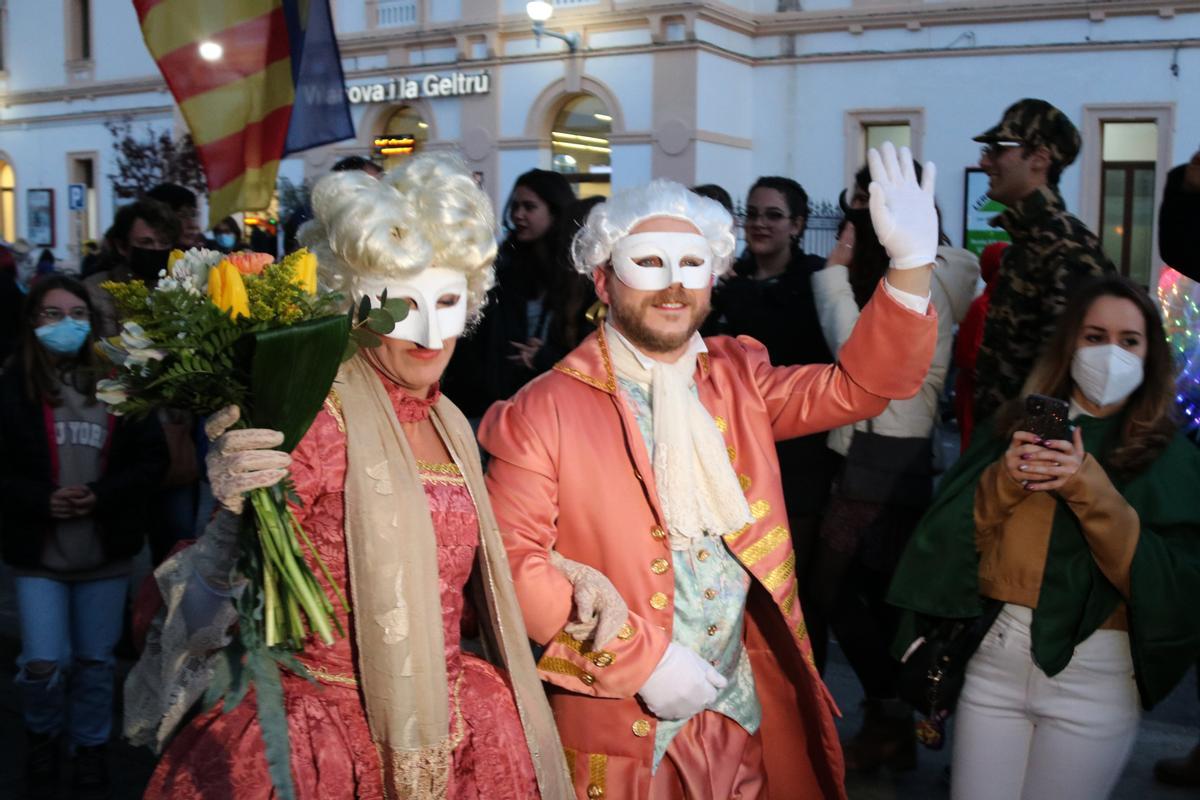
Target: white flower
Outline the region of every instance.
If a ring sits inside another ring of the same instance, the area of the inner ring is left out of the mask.
[[[98,341],[98,348],[101,354],[113,364],[120,366],[125,363],[128,353],[123,347],[118,346],[108,339],[102,339]]]
[[[141,349],[150,347],[154,341],[147,337],[143,328],[139,325],[133,322],[124,322],[120,336],[121,342],[127,350]]]
[[[128,399],[128,395],[123,384],[119,380],[105,379],[97,381],[96,390],[96,398],[110,407],[119,405]]]
[[[170,270],[171,277],[179,285],[195,293],[202,291],[206,288],[209,269],[219,263],[225,256],[222,252],[201,248],[193,248],[184,253],[182,257],[175,261]]]
[[[145,366],[149,361],[156,360],[162,360],[167,356],[167,352],[163,350],[151,348],[135,348],[129,350],[127,355],[126,366],[130,368]]]

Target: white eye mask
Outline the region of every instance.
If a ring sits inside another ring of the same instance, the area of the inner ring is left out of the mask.
[[[688,289],[702,289],[712,286],[714,256],[706,238],[698,234],[674,232],[648,232],[629,235],[615,243],[612,251],[611,260],[618,279],[630,288],[645,291],[659,291],[677,283]],[[655,257],[660,260],[661,266],[641,266],[636,262]],[[699,260],[698,266],[690,264]]]
[[[386,335],[390,338],[410,341],[429,349],[442,349],[444,339],[460,336],[465,329],[467,313],[467,278],[461,271],[441,267],[429,267],[410,277],[385,279],[371,279],[360,281],[353,292],[356,303],[364,296],[370,297],[373,307],[378,307],[385,288],[389,299],[399,298],[410,301],[408,315],[396,325],[392,332]],[[457,302],[448,307],[439,307],[439,301],[448,295],[457,296]]]

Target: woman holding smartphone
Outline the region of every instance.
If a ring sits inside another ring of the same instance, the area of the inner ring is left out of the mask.
[[[1066,401],[1074,427],[1068,438],[1049,440],[1029,431],[1025,397],[1013,401],[979,429],[971,447],[944,479],[942,488],[904,553],[888,598],[912,613],[896,645],[902,650],[921,633],[921,617],[967,618],[979,615],[985,597],[1005,604],[967,666],[954,735],[951,797],[990,800],[1049,797],[1091,799],[1109,796],[1134,745],[1141,713],[1166,696],[1200,654],[1200,533],[1200,450],[1178,433],[1172,414],[1175,393],[1171,358],[1157,310],[1145,291],[1123,278],[1106,278],[1077,291],[1062,315],[1058,329],[1027,382],[1024,392]]]

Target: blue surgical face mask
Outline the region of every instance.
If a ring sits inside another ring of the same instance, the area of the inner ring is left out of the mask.
[[[58,322],[41,326],[35,329],[35,333],[40,342],[50,351],[59,355],[68,356],[77,354],[87,340],[91,330],[90,322],[67,318]]]
[[[216,235],[216,241],[219,247],[226,250],[230,250],[235,246],[237,239],[235,234],[223,232]]]

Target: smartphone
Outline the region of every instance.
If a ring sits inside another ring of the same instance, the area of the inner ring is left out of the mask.
[[[1036,434],[1044,440],[1054,440],[1071,441],[1071,430],[1068,417],[1070,405],[1064,400],[1037,394],[1031,394],[1026,399],[1026,418],[1021,429]]]

